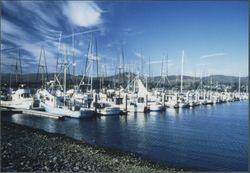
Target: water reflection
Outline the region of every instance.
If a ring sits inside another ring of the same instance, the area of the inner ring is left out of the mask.
[[[164,112],[157,112],[130,114],[126,116],[105,116],[94,119],[86,119],[81,120],[75,119],[67,119],[64,121],[60,121],[52,119],[19,114],[15,114],[11,116],[2,116],[2,120],[9,121],[34,127],[43,129],[47,131],[61,133],[71,137],[85,141],[92,144],[110,147],[132,152],[140,153],[143,157],[160,163],[171,164],[175,166],[200,168],[207,170],[247,170],[247,124],[248,106],[247,102],[236,103],[222,104],[208,107],[204,106],[196,107],[192,109],[168,109]]]
[[[45,129],[46,131],[54,133],[57,132],[57,121],[53,119],[47,118],[38,117],[30,115],[18,114],[15,114],[11,115],[11,121],[15,123],[25,125],[39,128],[43,128],[43,127],[46,123],[46,127],[49,127]]]
[[[128,116],[129,116],[131,115],[127,115],[125,116],[120,116],[120,122],[123,127],[127,125],[128,123]]]

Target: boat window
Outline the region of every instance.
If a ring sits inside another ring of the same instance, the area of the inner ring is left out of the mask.
[[[25,93],[24,92],[23,97],[26,98],[30,97],[30,94],[29,93]]]
[[[144,98],[143,97],[139,97],[138,99],[138,103],[144,103]]]
[[[116,101],[117,106],[118,105],[123,104],[122,100],[123,102],[123,99],[121,98],[117,98]]]
[[[45,97],[47,98],[45,99],[49,101],[50,100],[49,97]]]

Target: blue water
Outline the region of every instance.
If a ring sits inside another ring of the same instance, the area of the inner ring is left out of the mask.
[[[10,116],[2,116],[2,120],[9,121],[42,129],[51,132],[62,133],[79,140],[83,140],[89,143],[118,149],[139,154],[145,159],[149,159],[155,162],[176,167],[187,168],[191,168],[200,170],[233,171],[247,171],[248,163],[248,101],[238,102],[220,104],[212,106],[204,106],[177,110],[168,108],[166,112],[159,113],[139,114],[124,116],[113,116],[82,120],[74,119],[67,119],[63,121],[46,118],[17,114]]]

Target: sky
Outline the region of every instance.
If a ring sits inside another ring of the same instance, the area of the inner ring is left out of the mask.
[[[114,74],[119,66],[123,49],[124,55],[125,69],[138,73],[139,71],[149,76],[149,66],[151,75],[157,76],[161,74],[163,56],[168,58],[168,65],[163,66],[169,75],[181,75],[182,56],[184,60],[183,67],[183,75],[198,76],[215,75],[248,76],[248,1],[176,1],[143,1],[139,2],[127,1],[122,2],[114,1],[109,2],[105,1],[18,1],[2,1],[1,32],[1,50],[2,72],[8,73],[12,70],[17,58],[19,48],[24,73],[37,73],[41,47],[44,47],[49,72],[54,72],[56,68],[57,57],[63,62],[63,55],[67,54],[69,64],[76,67],[76,75],[84,72],[91,34],[96,39],[97,57],[99,61],[99,72],[110,74]],[[73,53],[76,61],[73,65]]]

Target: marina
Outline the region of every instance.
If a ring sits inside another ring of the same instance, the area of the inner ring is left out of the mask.
[[[210,91],[209,94],[204,93],[203,97],[199,96],[199,92],[193,92],[193,94],[188,91],[187,94],[179,94],[176,92],[172,94],[165,95],[165,92],[158,92],[155,97],[152,93],[148,92],[141,82],[139,80],[139,88],[137,93],[119,92],[119,95],[115,95],[115,91],[110,99],[108,99],[106,94],[102,93],[93,93],[94,96],[86,95],[82,93],[82,97],[80,103],[76,101],[72,93],[73,97],[69,97],[63,96],[54,96],[45,90],[38,90],[32,99],[31,94],[27,100],[18,100],[14,97],[19,97],[25,94],[14,92],[14,95],[10,93],[6,93],[1,97],[11,97],[12,101],[6,101],[3,99],[0,103],[0,107],[5,109],[8,108],[18,112],[39,116],[62,119],[65,117],[78,118],[88,118],[100,116],[115,115],[121,115],[129,113],[144,113],[153,111],[159,112],[164,111],[167,109],[179,109],[192,108],[196,106],[207,105],[214,105],[223,103],[239,101],[248,99],[248,93],[226,92],[219,93]],[[84,97],[88,103],[84,103]],[[96,101],[92,101],[94,97]],[[20,89],[16,90],[20,92]],[[115,100],[114,102],[110,100]]]
[[[172,172],[195,171],[248,171],[248,130],[249,78],[247,29],[248,7],[246,1],[228,2],[197,1],[177,2],[173,1],[141,2],[126,1],[122,2],[82,1],[48,1],[2,0],[1,31],[0,88],[1,148],[1,171],[6,172],[83,172]]]

